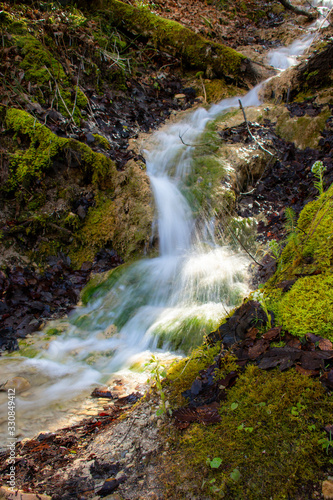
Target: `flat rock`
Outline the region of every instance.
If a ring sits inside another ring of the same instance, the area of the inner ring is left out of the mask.
[[[28,390],[31,386],[30,382],[27,379],[23,377],[18,376],[11,379],[6,382],[3,387],[3,390],[14,389],[18,393],[24,392]]]
[[[20,490],[14,490],[14,492],[10,489],[6,487],[2,486],[4,487],[0,487],[0,498],[3,498],[7,500],[51,500],[51,496],[37,493],[27,493]]]

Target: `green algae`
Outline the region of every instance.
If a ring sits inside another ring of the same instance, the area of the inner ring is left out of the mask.
[[[194,347],[200,346],[206,334],[218,327],[221,321],[220,318],[216,319],[208,319],[205,315],[201,317],[200,313],[191,313],[187,314],[183,312],[178,318],[163,320],[163,318],[159,321],[152,334],[157,337],[157,347],[161,348],[165,345],[167,345],[175,351],[180,350],[185,353],[187,353]]]
[[[119,280],[122,274],[127,267],[128,266],[124,264],[116,268],[101,274],[96,274],[90,279],[88,283],[83,289],[81,293],[81,300],[83,305],[87,305],[89,301],[95,300],[104,295],[106,291],[111,289],[114,284]]]

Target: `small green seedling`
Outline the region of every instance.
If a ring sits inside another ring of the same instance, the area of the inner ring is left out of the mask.
[[[219,468],[222,462],[222,459],[218,457],[216,457],[211,460],[208,457],[206,462],[211,468],[215,469]]]

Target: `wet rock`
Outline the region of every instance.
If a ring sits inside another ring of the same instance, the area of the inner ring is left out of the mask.
[[[31,386],[30,382],[25,378],[23,377],[18,376],[11,379],[5,383],[2,389],[2,390],[15,389],[15,393],[20,393],[24,392],[30,388]]]
[[[85,209],[81,204],[77,209],[77,213],[81,220],[83,220],[86,216],[87,214]]]
[[[7,327],[5,328],[1,328],[0,331],[0,353],[2,350],[2,352],[6,351],[11,352],[17,350],[18,350],[18,343],[16,338],[15,337],[15,333],[13,328],[11,327]]]
[[[208,342],[214,343],[222,340],[225,346],[229,346],[245,338],[247,332],[255,323],[257,327],[266,325],[267,317],[258,301],[248,301],[238,308],[230,318],[215,331],[208,335]]]
[[[87,144],[93,144],[91,143],[95,142],[95,138],[92,133],[87,133],[86,136],[86,140]]]

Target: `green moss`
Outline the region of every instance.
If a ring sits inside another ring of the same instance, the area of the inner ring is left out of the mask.
[[[135,8],[122,2],[115,0],[105,0],[103,3],[105,9],[109,7],[110,20],[114,24],[120,23],[133,33],[140,33],[141,36],[145,36],[151,40],[157,48],[164,47],[180,56],[184,64],[199,70],[207,70],[208,66],[218,76],[228,75],[237,78],[241,70],[241,65],[246,59],[245,57],[234,50],[221,44],[209,42],[204,38],[174,21],[164,19],[152,13],[147,9]]]
[[[227,97],[229,97],[237,94],[240,90],[235,87],[232,87],[232,85],[227,85],[224,79],[215,79],[211,80],[204,80],[204,84],[206,92],[207,102],[210,103],[218,102]]]
[[[20,66],[25,72],[24,80],[41,85],[48,85],[48,82],[54,78],[59,83],[66,84],[68,83],[66,75],[61,64],[57,61],[43,44],[33,36],[28,34],[23,36],[16,36],[15,41],[21,50],[23,56],[24,56]]]
[[[97,143],[101,145],[104,149],[108,150],[112,149],[111,148],[109,141],[104,137],[98,134],[93,134],[94,137]]]
[[[277,271],[265,286],[266,293],[269,298],[269,306],[277,316],[277,321],[295,335],[302,336],[309,332],[318,334],[333,340],[332,319],[331,315],[333,296],[332,292],[333,242],[332,230],[333,224],[333,184],[327,191],[316,200],[307,204],[301,212],[296,229],[297,235],[297,247],[292,238],[288,243],[282,253]],[[294,279],[300,276],[304,276],[297,280],[289,292],[283,293],[280,283],[289,279]]]
[[[269,283],[273,286],[286,279],[290,279],[301,274],[312,274],[320,272],[331,272],[333,264],[333,238],[332,234],[333,216],[333,185],[316,200],[309,203],[305,206],[300,215],[295,232],[297,236],[297,247],[292,237],[284,249],[281,256],[279,269]]]
[[[167,372],[167,377],[166,382],[168,389],[168,400],[173,408],[187,403],[181,393],[190,387],[200,371],[214,363],[214,359],[221,349],[220,343],[216,343],[213,347],[204,343],[204,344],[194,349],[189,357],[172,363]],[[233,356],[225,357],[223,363],[223,369],[228,373],[236,368]]]
[[[70,255],[76,265],[80,265],[85,261],[89,261],[93,260],[94,256],[99,249],[103,248],[112,241],[115,228],[115,209],[114,202],[104,195],[100,195],[97,200],[96,206],[90,208],[82,226],[76,234],[77,242],[77,248],[73,248]]]
[[[285,328],[294,335],[303,336],[310,332],[328,338],[333,342],[333,275],[328,275],[310,276],[299,279],[288,293],[285,294],[279,305],[280,314],[279,318]]]
[[[70,212],[65,219],[64,222],[65,225],[70,227],[77,230],[80,225],[80,220],[78,215],[71,212]]]
[[[10,158],[10,170],[11,174],[6,184],[6,189],[10,191],[15,189],[21,183],[27,188],[33,179],[41,177],[43,171],[47,170],[51,166],[53,157],[58,154],[59,150],[63,148],[68,141],[63,138],[59,138],[46,127],[42,125],[28,113],[22,110],[12,108],[8,108],[6,115],[6,125],[8,129],[20,134],[27,135],[30,140],[30,147],[26,150],[18,149]]]
[[[25,111],[13,108],[8,108],[5,119],[7,130],[29,138],[29,147],[25,149],[16,148],[16,152],[10,155],[10,175],[3,189],[7,191],[14,191],[20,184],[27,188],[33,180],[41,178],[44,172],[48,170],[53,164],[53,159],[67,153],[71,154],[75,153],[76,159],[80,160],[82,170],[91,176],[92,183],[98,186],[107,187],[111,188],[114,184],[114,179],[116,171],[114,162],[100,153],[96,153],[87,145],[72,139],[60,138],[49,130],[46,126],[42,125],[33,117]]]
[[[325,126],[327,120],[330,116],[330,110],[326,108],[316,117],[306,116],[290,118],[289,115],[289,111],[285,111],[278,119],[276,127],[276,131],[279,136],[288,141],[295,142],[296,146],[302,149],[307,147],[318,148],[318,142],[321,136],[320,135]]]
[[[284,500],[294,496],[300,485],[306,485],[311,481],[317,482],[321,475],[320,468],[330,461],[318,442],[323,436],[322,428],[331,418],[331,401],[319,382],[303,376],[292,370],[282,373],[278,371],[263,372],[254,366],[249,366],[237,381],[235,386],[227,391],[227,400],[220,404],[221,423],[208,426],[194,424],[180,434],[176,432],[171,442],[170,451],[163,462],[168,498],[189,498],[193,496],[209,498],[229,498],[235,500]],[[215,457],[221,458],[221,464],[217,469],[213,469],[205,462]],[[183,488],[186,483],[185,495]]]

